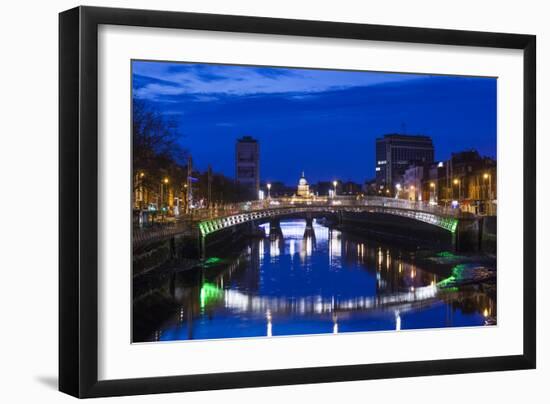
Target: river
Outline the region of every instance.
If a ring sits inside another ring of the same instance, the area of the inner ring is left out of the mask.
[[[481,265],[469,257],[464,265],[452,252],[434,252],[420,257],[418,251],[399,246],[390,246],[328,227],[314,220],[313,233],[305,231],[305,222],[298,220],[281,221],[282,236],[269,235],[269,225],[265,225],[266,238],[249,239],[242,249],[224,257],[210,257],[203,269],[193,270],[194,274],[171,274],[170,298],[151,308],[134,309],[140,332],[134,335],[134,342],[296,335],[492,325],[496,324],[496,304],[494,286],[478,285],[443,287],[455,267],[472,267]],[[443,263],[431,257],[452,258]]]

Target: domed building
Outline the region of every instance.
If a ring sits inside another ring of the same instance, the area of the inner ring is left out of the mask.
[[[306,198],[311,196],[308,183],[305,177],[304,172],[302,172],[302,175],[299,181],[297,189],[297,196],[300,197]]]

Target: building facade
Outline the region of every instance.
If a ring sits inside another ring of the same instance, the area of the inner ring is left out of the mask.
[[[299,197],[305,198],[309,198],[311,196],[309,186],[307,181],[305,177],[305,173],[303,171],[298,183],[296,195]]]
[[[396,134],[388,134],[376,139],[375,160],[376,183],[378,188],[383,193],[389,193],[393,194],[397,185],[402,183],[405,172],[410,166],[430,164],[434,161],[434,146],[431,138],[427,136],[408,135]]]
[[[236,168],[235,169],[235,177],[236,183],[242,187],[246,192],[249,199],[257,199],[258,197],[260,186],[260,155],[259,144],[257,140],[249,136],[245,136],[237,140],[236,144],[235,159]]]
[[[421,165],[411,166],[405,170],[403,177],[402,191],[405,198],[412,201],[421,201],[424,199],[422,189],[427,170],[427,166]]]
[[[476,150],[468,150],[452,154],[450,159],[431,166],[425,176],[423,184],[423,197],[442,205],[452,205],[455,201],[463,210],[478,214],[496,215],[497,185],[497,164],[494,159],[480,156]]]

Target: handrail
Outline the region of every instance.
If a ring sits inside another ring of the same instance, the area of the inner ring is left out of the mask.
[[[358,198],[345,196],[332,198],[323,197],[309,198],[298,198],[294,197],[284,198],[275,198],[258,201],[250,201],[232,204],[219,205],[208,208],[193,209],[190,213],[182,215],[174,221],[136,228],[133,233],[133,242],[134,246],[157,239],[162,239],[177,234],[186,234],[191,235],[195,234],[199,222],[210,220],[227,218],[257,212],[263,212],[267,214],[259,216],[270,216],[276,211],[280,213],[286,210],[296,212],[318,208],[325,210],[330,209],[334,210],[372,207],[379,208],[397,209],[411,212],[426,213],[439,216],[443,219],[472,218],[477,217],[470,213],[462,212],[458,209],[429,204],[425,202],[383,197],[368,197]],[[410,214],[399,214],[405,216]]]

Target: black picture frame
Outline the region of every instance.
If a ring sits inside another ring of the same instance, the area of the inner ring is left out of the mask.
[[[314,21],[174,12],[86,7],[78,7],[59,14],[59,255],[59,390],[77,397],[96,397],[314,383],[524,369],[533,369],[536,365],[536,165],[535,159],[536,131],[536,36],[527,35]],[[524,67],[523,118],[524,169],[523,209],[523,351],[522,355],[309,368],[305,368],[99,381],[98,375],[98,152],[98,29],[99,24],[234,32],[416,43],[518,49],[523,50]]]

